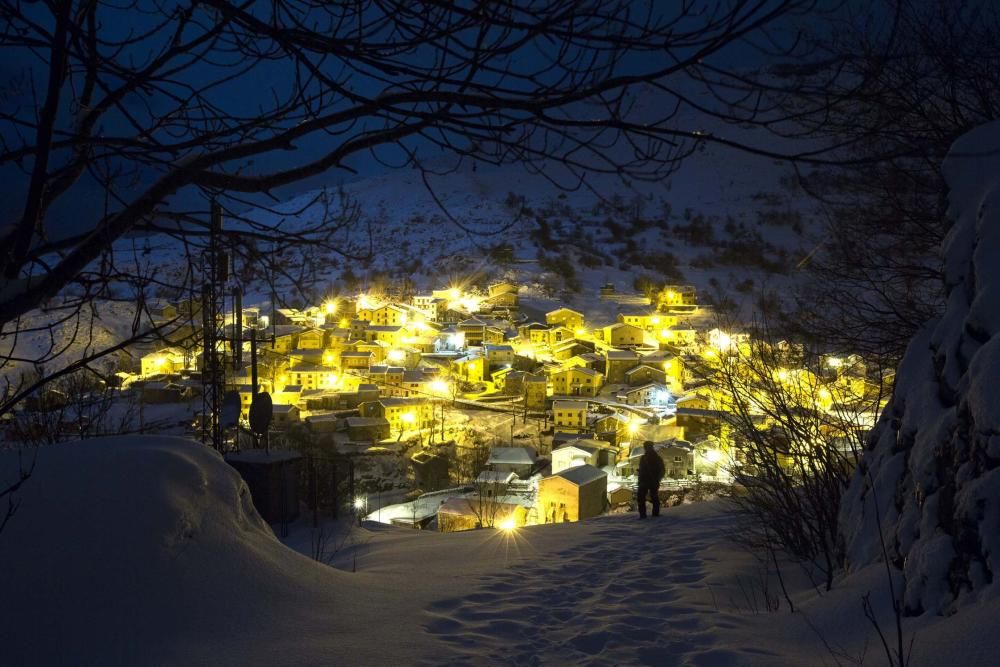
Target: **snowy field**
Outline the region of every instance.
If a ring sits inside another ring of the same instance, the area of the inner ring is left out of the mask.
[[[814,665],[885,664],[874,630],[862,615],[860,596],[871,590],[883,627],[891,626],[880,567],[862,570],[823,596],[789,576],[797,612],[767,612],[757,561],[730,540],[735,523],[721,502],[682,506],[643,522],[624,514],[573,524],[530,527],[509,535],[490,530],[441,534],[384,527],[359,529],[328,567],[284,546],[259,518],[238,475],[212,451],[188,440],[160,437],[95,440],[40,449],[35,473],[19,495],[20,509],[0,536],[0,627],[5,628],[0,660],[3,665],[142,665],[149,664],[278,665],[570,665]],[[907,641],[914,636],[913,665],[995,665],[1000,639],[994,628],[1000,604],[994,599],[947,618],[929,615],[906,621]],[[8,451],[0,460],[4,479],[17,470],[17,457]]]

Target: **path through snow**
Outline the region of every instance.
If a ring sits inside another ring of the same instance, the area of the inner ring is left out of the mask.
[[[727,533],[733,519],[720,514],[668,515],[643,521],[622,517],[594,522],[587,542],[480,577],[470,594],[443,599],[428,606],[425,630],[447,646],[450,655],[436,664],[480,664],[486,655],[490,664],[530,665],[563,664],[721,665],[764,661],[767,653],[750,647],[740,649],[720,648],[720,633],[735,627],[733,619],[714,604],[706,564],[714,562],[713,547],[717,547],[720,531]]]

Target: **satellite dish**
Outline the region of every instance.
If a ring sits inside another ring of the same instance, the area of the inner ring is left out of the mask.
[[[220,419],[222,428],[234,428],[237,426],[241,410],[241,401],[240,394],[235,391],[230,391],[224,395]]]
[[[256,434],[264,434],[267,430],[272,420],[273,410],[272,400],[269,393],[265,392],[254,394],[249,411],[249,422],[251,431]]]

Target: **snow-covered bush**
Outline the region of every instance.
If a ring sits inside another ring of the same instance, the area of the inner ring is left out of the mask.
[[[969,599],[994,593],[994,578],[1000,565],[1000,341],[1000,123],[994,122],[968,133],[954,144],[943,168],[950,189],[949,214],[954,224],[944,244],[947,307],[942,317],[929,323],[911,342],[898,371],[893,399],[867,441],[865,457],[847,492],[840,517],[850,567],[858,567],[881,559],[883,542],[891,562],[905,574],[903,601],[906,614],[947,613]]]

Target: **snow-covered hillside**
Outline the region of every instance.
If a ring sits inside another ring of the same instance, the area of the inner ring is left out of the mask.
[[[0,536],[0,625],[4,630],[0,661],[4,665],[100,664],[105,665],[398,665],[644,664],[649,665],[834,665],[866,655],[866,664],[882,664],[873,629],[860,612],[860,595],[872,590],[879,617],[889,622],[880,567],[867,568],[822,597],[787,573],[797,612],[765,611],[781,597],[773,577],[765,589],[757,561],[729,540],[734,520],[723,504],[712,502],[667,509],[660,518],[637,522],[631,514],[520,530],[511,534],[490,530],[443,534],[394,528],[360,529],[351,547],[337,553],[338,570],[315,562],[283,546],[259,518],[238,475],[212,450],[182,439],[138,436],[71,443],[40,449],[35,473],[19,493],[20,509]],[[1000,647],[1000,636],[992,629],[1000,602],[996,599],[955,617],[908,619],[904,630],[916,638],[912,665],[990,665]],[[18,458],[11,451],[0,455],[0,480],[15,473]]]
[[[341,209],[340,191],[359,213],[356,223],[336,237],[344,252],[363,252],[371,245],[371,261],[348,260],[333,253],[291,251],[278,262],[299,279],[293,286],[286,277],[258,273],[244,286],[246,305],[269,307],[273,295],[266,278],[277,281],[280,305],[310,305],[330,296],[381,286],[400,287],[404,281],[416,289],[441,288],[452,282],[490,282],[505,276],[522,283],[524,302],[542,313],[557,302],[575,307],[600,320],[614,321],[617,306],[597,299],[598,287],[609,281],[625,292],[634,291],[637,278],[662,283],[690,283],[698,287],[702,304],[721,295],[748,310],[760,289],[779,290],[795,278],[798,261],[816,244],[817,222],[809,215],[814,204],[795,187],[790,168],[759,157],[710,147],[689,157],[665,183],[623,182],[613,175],[590,176],[584,185],[568,192],[553,184],[552,177],[565,187],[572,180],[553,173],[529,173],[517,165],[476,169],[466,166],[444,176],[427,175],[427,184],[417,170],[399,170],[330,188],[322,200],[319,191],[303,193],[271,208],[246,211],[244,216],[290,232],[310,228]],[[50,332],[58,342],[70,341],[65,354],[45,364],[49,373],[128,333],[140,307],[132,285],[121,285],[120,302],[94,301],[81,320],[74,318],[29,335],[13,335],[17,327],[49,320],[38,311],[20,323],[10,323],[0,335],[1,351],[17,359],[32,360],[48,348]],[[184,283],[187,256],[173,238],[123,238],[116,243],[116,257],[126,270],[158,279],[163,285]],[[0,373],[16,384],[19,375],[33,371],[30,361],[11,361]],[[161,287],[145,297],[188,297]],[[140,330],[151,327],[148,315],[138,314]],[[247,222],[225,220],[226,229],[239,229]],[[96,326],[96,345],[88,347],[90,326]],[[237,266],[237,273],[251,276],[254,267]]]
[[[997,315],[1000,285],[1000,123],[991,123],[957,140],[943,169],[950,188],[949,215],[955,223],[944,245],[948,299],[945,314],[913,340],[899,369],[894,397],[870,438],[870,448],[845,500],[842,516],[850,563],[857,568],[881,558],[877,517],[889,556],[905,575],[905,606],[908,613],[946,613],[978,601],[997,598],[1000,563],[1000,321]]]

